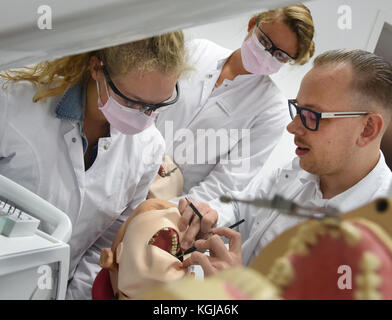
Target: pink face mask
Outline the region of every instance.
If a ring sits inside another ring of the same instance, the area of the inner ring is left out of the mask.
[[[254,74],[263,75],[269,75],[277,72],[282,67],[284,63],[280,62],[271,55],[262,45],[258,40],[256,34],[253,32],[251,37],[244,41],[241,47],[241,52],[242,62],[245,69],[249,72]]]
[[[146,115],[144,112],[124,106],[117,102],[114,98],[110,96],[106,88],[108,98],[107,102],[103,105],[100,98],[100,93],[99,89],[98,82],[96,82],[97,86],[98,98],[98,106],[108,121],[111,125],[122,133],[128,135],[134,135],[142,131],[152,125],[158,113],[159,112],[152,112],[150,116]],[[106,86],[106,79],[105,81],[105,88]]]

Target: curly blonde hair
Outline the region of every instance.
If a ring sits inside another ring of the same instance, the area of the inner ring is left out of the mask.
[[[294,63],[295,64],[304,65],[314,55],[315,49],[315,45],[313,40],[314,32],[314,25],[310,10],[304,4],[299,4],[291,6],[267,11],[255,15],[256,19],[256,23],[268,23],[278,21],[282,21],[297,35],[298,43],[298,53]]]
[[[147,72],[155,70],[165,73],[175,73],[179,75],[188,68],[185,61],[185,55],[184,36],[182,31],[176,31],[121,45],[110,47],[95,51],[64,57],[50,61],[41,62],[33,66],[29,66],[18,69],[5,71],[0,76],[8,80],[17,81],[26,80],[32,82],[37,86],[37,90],[33,98],[33,103],[42,99],[59,95],[80,81],[86,81],[90,78],[89,65],[91,56],[96,56],[103,61],[109,73],[114,77],[126,74],[134,70],[141,72]]]

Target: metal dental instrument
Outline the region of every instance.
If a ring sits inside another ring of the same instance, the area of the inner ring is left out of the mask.
[[[276,209],[282,213],[288,215],[296,216],[305,218],[322,219],[327,217],[331,217],[336,219],[340,219],[339,211],[335,208],[330,207],[326,208],[318,207],[301,206],[290,200],[288,200],[283,197],[279,195],[275,195],[271,200],[258,198],[251,200],[238,199],[225,196],[220,196],[220,201],[225,203],[234,202],[246,203],[252,205],[256,207]]]
[[[177,167],[175,167],[175,168],[165,174],[165,177],[169,176],[173,173],[179,168]]]

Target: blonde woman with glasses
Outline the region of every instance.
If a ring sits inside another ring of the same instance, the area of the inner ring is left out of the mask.
[[[71,251],[70,258],[69,283],[67,293],[67,299],[91,299],[91,286],[99,269],[99,256],[103,248],[110,247],[117,231],[133,209],[146,198],[149,186],[158,171],[164,151],[164,141],[153,123],[161,107],[170,107],[179,97],[178,78],[186,68],[184,56],[184,45],[183,34],[179,31],[109,48],[62,58],[3,73],[3,82],[0,93],[0,173],[24,186],[48,201],[67,214],[72,222],[73,232],[69,243]],[[50,234],[50,226],[40,226]]]
[[[314,30],[313,21],[309,9],[301,4],[260,13],[254,16],[249,20],[246,37],[239,49],[231,51],[207,40],[192,40],[189,44],[190,64],[194,69],[186,81],[181,81],[181,97],[174,107],[161,112],[156,123],[166,141],[166,154],[172,157],[184,175],[183,194],[194,200],[207,201],[215,198],[229,191],[242,190],[262,167],[280,138],[289,120],[287,113],[287,100],[273,82],[269,76],[286,64],[303,65],[311,58],[314,52]]]

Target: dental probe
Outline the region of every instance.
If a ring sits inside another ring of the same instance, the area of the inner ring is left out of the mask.
[[[276,209],[280,211],[284,214],[297,216],[305,218],[324,219],[322,218],[331,217],[336,219],[340,219],[339,211],[335,208],[331,207],[326,208],[318,207],[314,206],[314,207],[301,206],[290,200],[288,200],[283,197],[279,195],[275,195],[271,200],[267,199],[258,198],[250,200],[232,198],[227,196],[221,196],[220,201],[225,203],[234,202],[246,203],[256,207]]]

